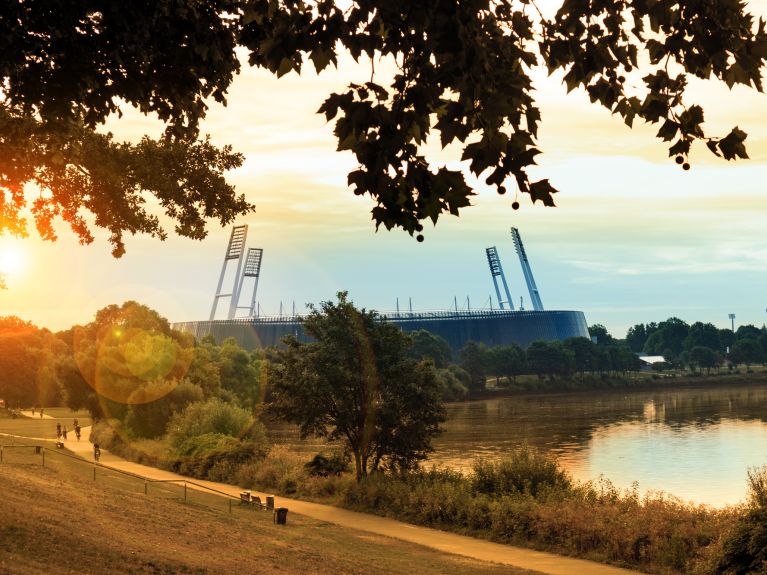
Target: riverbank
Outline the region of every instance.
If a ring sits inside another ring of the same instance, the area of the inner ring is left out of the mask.
[[[703,505],[689,504],[662,494],[641,497],[636,490],[620,490],[607,481],[581,483],[573,481],[545,456],[533,450],[518,451],[511,459],[495,464],[484,464],[468,476],[447,470],[420,471],[404,475],[377,474],[358,484],[348,472],[337,475],[307,468],[306,456],[277,445],[264,460],[250,462],[232,470],[225,482],[249,488],[274,492],[281,495],[371,513],[437,529],[496,542],[546,551],[659,574],[715,573],[711,567],[718,560],[723,542],[742,516],[743,508],[714,509]],[[96,433],[102,443],[120,451],[119,436],[102,429]],[[135,456],[135,446],[124,446],[129,456]]]
[[[655,373],[642,372],[624,376],[620,375],[593,375],[575,376],[566,378],[542,379],[532,376],[520,376],[509,385],[499,385],[494,378],[489,378],[487,389],[471,391],[465,401],[473,401],[506,397],[516,397],[531,395],[559,394],[620,391],[641,391],[664,390],[677,388],[686,389],[699,387],[703,388],[730,385],[767,385],[767,370],[760,366],[750,372],[737,370],[712,374],[687,372]]]

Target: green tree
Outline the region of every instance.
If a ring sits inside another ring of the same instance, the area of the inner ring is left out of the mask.
[[[259,372],[250,353],[239,346],[234,338],[230,337],[223,342],[218,353],[218,360],[221,388],[231,392],[236,396],[243,406],[252,409],[260,402]]]
[[[446,368],[449,364],[452,358],[452,351],[449,344],[444,338],[432,334],[425,330],[417,330],[410,333],[413,344],[410,351],[410,356],[416,359],[420,359],[429,358],[433,360],[435,367],[440,368]]]
[[[592,337],[596,337],[596,344],[602,346],[606,346],[614,344],[615,340],[611,334],[610,335],[608,331],[604,325],[598,324],[594,324],[588,328],[589,333]]]
[[[689,352],[689,359],[690,363],[703,369],[705,369],[709,372],[713,368],[719,365],[719,357],[713,349],[703,346],[695,346]]]
[[[66,351],[66,346],[47,330],[38,328],[32,324],[14,316],[0,317],[0,397],[6,401],[6,405],[16,408],[37,405],[57,405],[61,398],[57,375],[58,365]]]
[[[762,335],[762,331],[758,328],[751,324],[743,325],[738,327],[735,333],[735,340],[746,339],[758,339]]]
[[[63,384],[70,387],[66,394],[71,405],[86,405],[96,410],[93,414],[97,419],[103,415],[122,418],[127,410],[126,406],[131,403],[150,403],[171,392],[187,373],[194,357],[194,342],[190,335],[172,330],[168,321],[152,309],[130,300],[120,306],[110,305],[98,311],[94,321],[84,326],[77,326],[60,336],[71,342],[74,358],[82,378],[90,386],[90,391],[85,390],[80,379],[69,372]],[[109,408],[109,413],[103,414],[105,406]]]
[[[516,344],[501,346],[495,346],[489,349],[488,353],[493,372],[498,376],[505,376],[510,383],[516,376],[524,372],[525,364],[525,353],[523,349]]]
[[[688,334],[683,343],[684,350],[689,351],[696,347],[702,346],[714,350],[719,350],[722,348],[718,330],[713,324],[709,323],[695,322],[690,327]]]
[[[527,364],[534,373],[540,376],[544,375],[548,375],[549,377],[569,375],[575,370],[575,357],[573,352],[563,346],[561,342],[557,341],[550,342],[548,341],[539,340],[531,343],[526,352]]]
[[[625,340],[633,352],[642,352],[644,348],[647,339],[658,327],[655,322],[651,322],[646,325],[641,323],[631,327],[627,332]]]
[[[729,357],[732,362],[736,364],[748,364],[763,363],[765,357],[761,345],[756,339],[748,338],[738,339],[732,346]]]
[[[486,345],[473,341],[468,341],[462,348],[459,353],[461,361],[461,367],[470,375],[471,379],[470,389],[475,390],[483,390],[486,386],[487,363],[488,359]]]
[[[340,292],[337,302],[323,301],[318,309],[311,305],[303,330],[315,340],[305,344],[292,337],[285,338],[286,349],[279,351],[279,360],[272,369],[270,380],[272,391],[271,409],[282,418],[298,424],[303,438],[310,435],[344,441],[354,457],[357,480],[378,468],[411,469],[432,450],[431,441],[445,417],[441,396],[442,390],[431,361],[417,361],[409,356],[411,339],[394,325],[380,321],[376,312],[356,309],[347,298],[346,292]]]
[[[563,346],[572,352],[574,360],[574,370],[582,374],[585,372],[596,371],[598,364],[595,347],[596,347],[589,339],[582,337],[576,337],[574,338],[569,338],[563,342]]]
[[[690,327],[687,323],[677,317],[672,317],[658,324],[658,329],[649,336],[645,345],[644,351],[650,355],[662,355],[667,359],[675,362],[684,349],[684,342],[688,335]]]
[[[704,131],[704,109],[684,98],[689,76],[761,88],[767,35],[741,3],[729,0],[670,2],[564,2],[550,17],[512,0],[457,2],[394,1],[345,3],[328,0],[307,3],[288,0],[171,0],[50,3],[46,0],[6,0],[0,8],[0,72],[4,88],[0,104],[1,181],[9,197],[0,228],[24,234],[24,212],[30,207],[43,238],[54,238],[52,219],[62,217],[83,241],[91,241],[90,220],[109,231],[114,255],[123,254],[123,232],[165,236],[159,217],[145,207],[158,204],[180,234],[203,238],[206,217],[225,223],[252,208],[223,179],[223,172],[240,164],[242,158],[197,136],[209,99],[222,103],[239,66],[237,48],[245,50],[249,64],[280,76],[301,71],[308,59],[317,72],[338,63],[341,52],[371,63],[371,73],[342,93],[330,94],[318,110],[334,122],[339,151],[352,151],[359,165],[347,178],[355,194],[372,196],[375,226],[400,227],[421,239],[422,220],[437,221],[442,213],[458,214],[474,194],[462,171],[428,163],[423,147],[432,139],[459,150],[470,171],[503,194],[511,187],[550,207],[556,190],[547,179],[532,180],[527,172],[540,152],[536,142],[541,119],[532,78],[538,69],[563,73],[567,90],[584,89],[592,100],[631,126],[638,119],[660,126],[657,135],[685,170],[692,142],[704,141],[711,152],[728,160],[746,157],[745,132],[735,127],[725,137],[712,137]],[[96,130],[125,104],[158,117],[168,126],[162,139],[120,144]],[[393,74],[384,78],[373,64],[382,60],[397,63]],[[32,181],[44,191],[27,199],[23,187]]]

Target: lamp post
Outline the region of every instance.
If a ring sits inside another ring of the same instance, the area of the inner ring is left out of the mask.
[[[735,332],[734,325],[735,314],[731,313],[727,315],[731,321],[732,329],[733,333]]]

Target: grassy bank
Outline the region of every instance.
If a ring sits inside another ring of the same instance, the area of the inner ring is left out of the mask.
[[[212,468],[214,472],[197,476],[390,517],[417,524],[491,540],[595,560],[660,574],[718,573],[714,567],[722,554],[722,547],[747,511],[742,507],[716,509],[690,504],[659,493],[641,497],[637,491],[619,490],[607,481],[581,483],[573,481],[546,456],[531,449],[522,449],[500,463],[478,463],[471,474],[435,469],[400,475],[376,474],[357,484],[350,473],[335,473],[326,469],[307,466],[307,456],[276,445],[265,457],[242,462],[236,466]],[[154,443],[155,456],[138,455],[137,445],[120,444],[119,437],[100,425],[95,431],[104,445],[128,457],[170,468],[173,462],[155,458],[161,447]],[[192,471],[201,467],[190,465]]]
[[[3,494],[3,512],[0,516],[0,572],[12,575],[34,575],[46,573],[152,574],[257,573],[399,573],[456,574],[466,573],[523,575],[528,572],[452,556],[384,537],[376,536],[297,516],[291,514],[287,527],[275,527],[269,514],[235,507],[233,515],[195,502],[184,504],[177,499],[143,494],[143,490],[130,491],[116,480],[100,478],[97,483],[82,477],[78,464],[67,460],[50,458],[44,468],[34,461],[2,463],[0,477],[0,488]]]

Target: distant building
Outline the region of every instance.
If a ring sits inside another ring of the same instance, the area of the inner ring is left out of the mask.
[[[653,369],[653,365],[663,363],[668,363],[666,359],[662,356],[652,356],[646,355],[642,356],[638,356],[641,363],[641,370],[645,371]]]
[[[481,342],[488,346],[517,344],[526,349],[534,340],[563,340],[573,337],[589,337],[586,320],[582,311],[513,311],[509,310],[479,311],[445,311],[436,312],[413,312],[385,313],[380,316],[381,321],[392,322],[406,332],[423,329],[446,340],[454,351],[460,350],[467,341]],[[301,341],[309,341],[309,337],[304,334],[300,316],[265,316],[253,318],[240,318],[232,320],[199,321],[174,323],[174,328],[194,335],[198,340],[211,334],[219,343],[228,337],[234,337],[240,346],[249,350],[281,344],[281,339],[287,335],[293,335]]]

